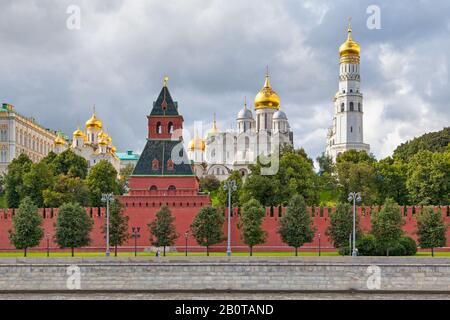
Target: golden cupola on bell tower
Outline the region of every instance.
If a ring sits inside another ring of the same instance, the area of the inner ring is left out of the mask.
[[[360,47],[358,43],[354,41],[352,37],[352,33],[351,18],[349,18],[349,23],[347,31],[347,38],[345,42],[339,47],[340,59],[340,63],[358,63],[359,65],[360,59]]]

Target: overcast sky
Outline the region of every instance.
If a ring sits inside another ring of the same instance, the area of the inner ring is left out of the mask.
[[[409,0],[383,1],[295,1],[181,0],[175,1],[127,0],[34,0],[1,0],[0,5],[0,101],[13,104],[20,113],[34,117],[44,126],[70,134],[92,115],[93,104],[119,151],[130,150],[141,151],[145,143],[148,113],[161,88],[163,76],[168,75],[171,94],[177,100],[187,128],[191,130],[195,121],[204,121],[208,128],[216,111],[220,130],[235,127],[235,118],[246,96],[251,102],[263,84],[266,65],[270,68],[272,85],[281,97],[282,108],[287,114],[292,128],[296,147],[304,147],[310,156],[316,158],[325,148],[327,128],[331,125],[333,105],[332,99],[338,88],[338,47],[346,39],[347,17],[353,16],[353,38],[361,44],[361,90],[364,95],[364,128],[365,142],[371,144],[371,151],[379,158],[390,155],[398,144],[426,132],[439,130],[450,123],[450,93],[449,78],[450,56],[450,0],[414,1]],[[378,5],[381,10],[381,29],[368,29],[368,5]],[[78,5],[81,11],[80,30],[67,28],[69,5]]]

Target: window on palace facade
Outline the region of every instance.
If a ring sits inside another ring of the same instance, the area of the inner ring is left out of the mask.
[[[153,185],[148,189],[151,191],[156,191],[157,190],[157,186]]]
[[[174,130],[174,127],[172,122],[169,122],[168,126],[168,130],[169,134],[172,134]]]
[[[155,171],[159,169],[159,161],[156,159],[155,158],[152,162],[152,170],[156,170]]]
[[[168,188],[169,191],[173,191],[177,189],[176,188],[174,185],[170,185]]]
[[[350,111],[354,111],[354,103],[352,102],[350,102]]]
[[[361,103],[358,103],[358,111],[361,112]]]

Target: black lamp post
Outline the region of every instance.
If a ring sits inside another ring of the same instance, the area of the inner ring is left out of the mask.
[[[50,243],[49,245],[50,238],[50,234],[46,234],[47,248],[47,257],[51,256],[50,255]]]
[[[318,254],[319,252],[319,256],[321,256],[321,235],[319,232],[318,237],[319,250]]]
[[[134,239],[134,248],[135,258],[137,255],[137,240],[140,236],[140,227],[132,227],[132,236]]]
[[[189,233],[187,230],[184,235],[185,237],[185,255],[187,258],[187,251],[188,239]]]

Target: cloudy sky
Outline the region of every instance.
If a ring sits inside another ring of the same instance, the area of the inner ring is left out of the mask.
[[[315,158],[324,150],[327,130],[331,123],[333,106],[332,99],[338,86],[338,47],[346,38],[347,17],[352,16],[354,38],[362,47],[361,74],[365,108],[364,120],[365,142],[370,144],[373,153],[379,158],[389,155],[399,143],[429,131],[439,130],[450,123],[450,92],[449,79],[450,57],[450,0],[345,1],[325,1],[151,0],[1,0],[0,5],[0,100],[14,105],[19,112],[36,118],[39,123],[70,134],[90,117],[94,105],[118,149],[141,151],[145,143],[147,115],[162,86],[162,79],[167,74],[170,78],[169,85],[173,98],[178,101],[187,128],[191,130],[195,121],[203,121],[209,126],[216,111],[220,129],[229,129],[235,125],[235,116],[242,106],[245,95],[251,101],[263,84],[266,65],[270,68],[272,85],[281,97],[283,110],[288,114],[297,147],[304,147],[310,156]],[[381,29],[369,29],[367,7],[376,4],[380,9]],[[80,8],[80,29],[67,28],[71,15],[66,12],[71,4]]]

